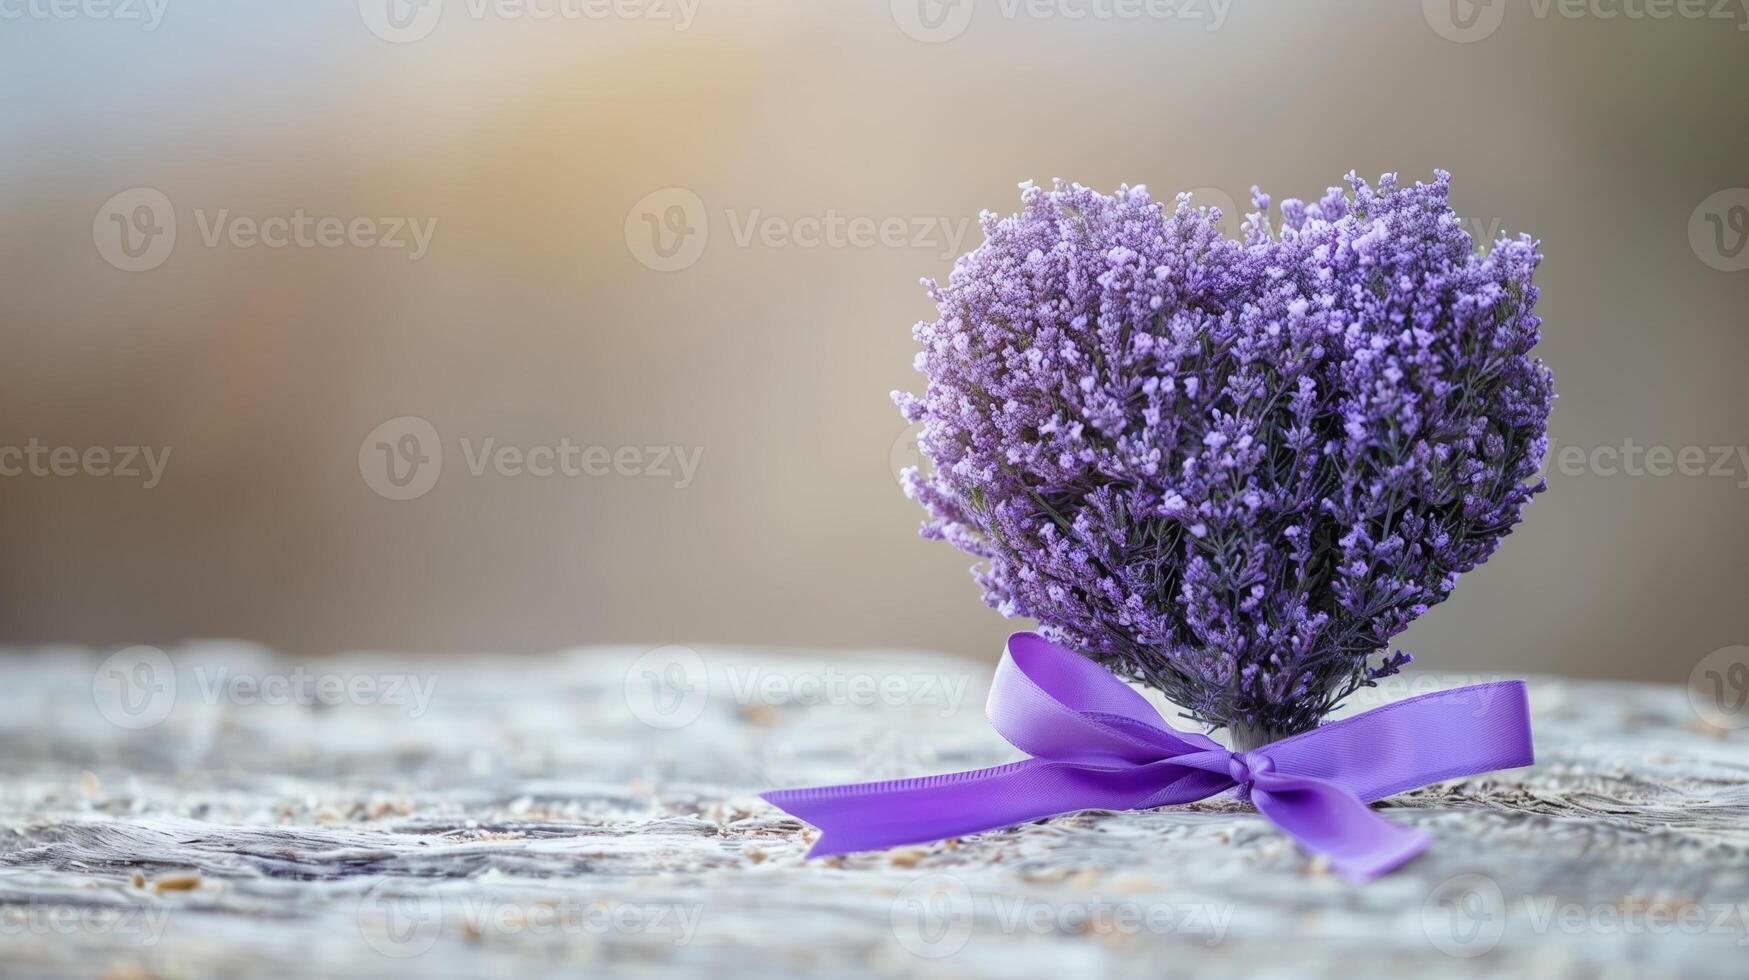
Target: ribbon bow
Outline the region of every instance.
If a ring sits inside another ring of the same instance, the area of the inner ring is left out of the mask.
[[[986,712],[996,732],[1032,758],[992,768],[892,781],[769,791],[762,798],[822,830],[809,858],[937,840],[1087,809],[1140,809],[1191,802],[1234,788],[1274,824],[1350,879],[1365,881],[1393,869],[1428,847],[1428,834],[1396,825],[1371,810],[1365,803],[1439,780],[1532,764],[1533,754],[1525,685],[1517,680],[1481,684],[1406,699],[1246,752],[1230,751],[1203,734],[1182,732],[1167,725],[1145,698],[1105,669],[1030,632],[1013,634],[995,674]]]

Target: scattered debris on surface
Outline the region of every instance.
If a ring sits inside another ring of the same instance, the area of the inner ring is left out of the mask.
[[[165,876],[155,880],[152,884],[153,889],[160,893],[176,891],[188,891],[198,889],[204,883],[201,875],[197,873],[190,874],[174,874]]]

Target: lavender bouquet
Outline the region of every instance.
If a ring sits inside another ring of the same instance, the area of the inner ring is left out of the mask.
[[[1184,194],[1168,212],[1137,186],[1107,196],[1078,185],[1023,186],[1021,213],[982,219],[986,242],[958,260],[945,286],[925,279],[940,316],[915,328],[924,395],[893,394],[932,465],[903,473],[904,490],[929,513],[923,531],[981,559],[974,572],[987,602],[1005,615],[1037,618],[1044,633],[1126,677],[1158,689],[1200,723],[1230,728],[1240,749],[1313,728],[1346,695],[1400,669],[1411,658],[1388,643],[1493,551],[1535,493],[1553,392],[1550,371],[1529,354],[1539,337],[1532,274],[1541,256],[1528,236],[1477,249],[1448,204],[1449,175],[1439,171],[1434,182],[1403,188],[1388,174],[1374,188],[1353,176],[1316,202],[1282,201],[1280,228],[1270,226],[1270,198],[1258,191],[1240,242],[1219,233],[1219,211],[1195,207]]]

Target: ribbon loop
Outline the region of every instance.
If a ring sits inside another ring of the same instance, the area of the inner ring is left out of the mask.
[[[1326,856],[1338,873],[1364,881],[1390,870],[1426,848],[1427,834],[1395,825],[1371,810],[1366,802],[1442,779],[1532,764],[1534,757],[1523,681],[1488,683],[1406,699],[1248,752],[1232,752],[1202,734],[1173,730],[1138,692],[1099,666],[1031,633],[1016,633],[997,669],[986,711],[995,730],[1031,758],[993,768],[919,778],[766,792],[761,797],[822,830],[810,858],[935,840],[1085,809],[1132,809],[1190,802],[1231,789],[1308,850]]]
[[[998,665],[985,711],[995,730],[1016,747],[1034,758],[1093,763],[1144,764],[1189,751],[1220,748],[1215,742],[1199,734],[1178,732],[1162,724],[1159,714],[1141,694],[1090,660],[1074,655],[1032,633],[1017,633],[1010,639],[1007,652]]]

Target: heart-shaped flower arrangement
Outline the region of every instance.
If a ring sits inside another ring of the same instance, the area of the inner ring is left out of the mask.
[[[1045,634],[1164,694],[1203,724],[1232,727],[1236,744],[1247,748],[1313,727],[1340,699],[1407,663],[1406,653],[1384,654],[1391,638],[1452,590],[1457,576],[1487,559],[1536,492],[1553,392],[1550,371],[1529,354],[1538,337],[1535,242],[1524,236],[1479,252],[1448,205],[1449,174],[1407,189],[1386,174],[1374,189],[1354,176],[1314,204],[1285,199],[1276,231],[1260,191],[1238,242],[1221,235],[1218,211],[1197,208],[1182,194],[1170,214],[1136,186],[1107,196],[1077,185],[1023,186],[1023,211],[1005,219],[983,216],[984,243],[958,260],[945,286],[926,280],[940,317],[915,327],[925,394],[894,393],[932,466],[903,473],[904,488],[930,515],[922,530],[984,560],[973,570],[988,603],[1005,614],[1037,618]]]

